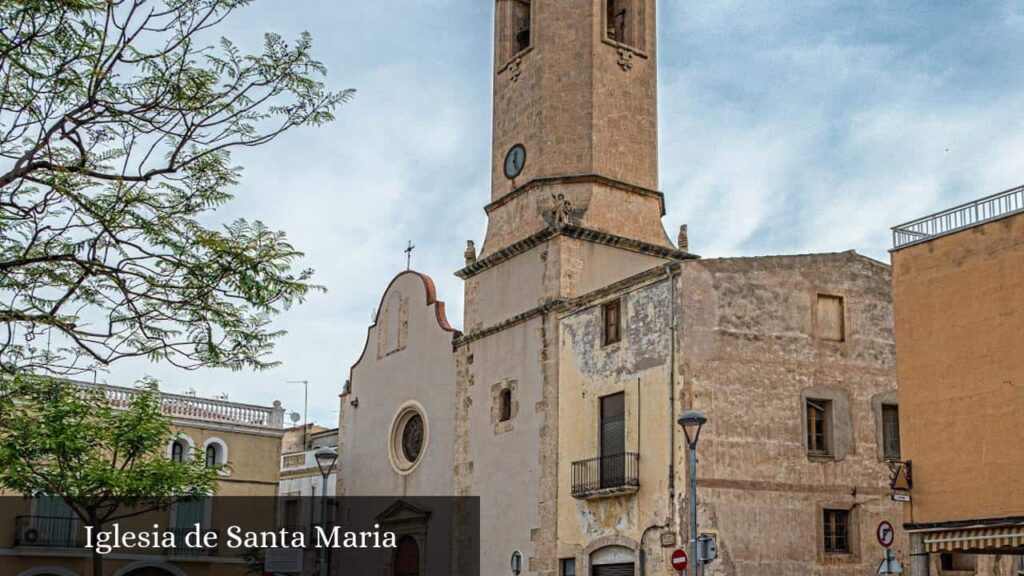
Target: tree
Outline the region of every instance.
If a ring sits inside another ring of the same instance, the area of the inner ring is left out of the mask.
[[[169,508],[178,499],[203,498],[215,492],[217,475],[224,466],[207,466],[201,455],[178,462],[167,457],[166,448],[174,437],[170,418],[164,414],[161,396],[153,380],[144,380],[137,386],[127,406],[112,406],[101,387],[74,384],[55,379],[22,375],[0,380],[0,386],[8,389],[0,401],[0,486],[28,496],[48,495],[62,498],[82,522],[97,529],[119,520]],[[93,574],[101,574],[102,557],[93,549]]]
[[[232,198],[228,189],[238,183],[241,171],[230,159],[233,149],[262,146],[293,127],[324,125],[354,91],[330,92],[317,78],[326,74],[323,65],[311,57],[311,37],[305,33],[292,45],[273,33],[265,35],[261,54],[245,54],[226,38],[214,47],[203,42],[227,16],[250,0],[14,0],[0,3],[0,372],[66,375],[103,367],[122,358],[137,357],[168,361],[182,368],[217,367],[265,369],[276,364],[266,359],[281,332],[270,327],[272,317],[320,288],[310,282],[312,270],[294,268],[301,255],[284,236],[257,222],[239,220],[224,226],[210,226],[211,212]]]

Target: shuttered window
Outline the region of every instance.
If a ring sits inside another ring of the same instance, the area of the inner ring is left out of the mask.
[[[900,439],[899,416],[898,407],[895,405],[882,405],[882,412],[883,436],[883,447],[885,460],[899,460],[901,454]]]
[[[635,569],[634,564],[630,563],[628,564],[613,564],[592,566],[591,576],[635,576]]]
[[[601,474],[600,482],[602,487],[612,487],[621,486],[625,481],[625,416],[624,393],[618,393],[601,398],[600,444],[601,460],[600,464]]]
[[[818,295],[817,304],[817,334],[819,339],[834,341],[845,341],[845,318],[844,301],[842,297],[829,295]]]

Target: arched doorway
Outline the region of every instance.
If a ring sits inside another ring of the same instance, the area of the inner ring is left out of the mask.
[[[420,556],[418,544],[414,538],[410,536],[404,536],[399,542],[395,554],[394,570],[393,572],[394,576],[419,576],[419,572]]]
[[[590,558],[591,576],[635,576],[635,570],[634,551],[623,546],[613,546],[602,547],[592,553]]]

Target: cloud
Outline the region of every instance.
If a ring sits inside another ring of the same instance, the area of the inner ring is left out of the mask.
[[[670,237],[682,222],[689,222],[692,250],[707,257],[854,249],[886,261],[891,225],[1021,183],[1024,152],[1024,53],[1024,10],[1018,2],[927,3],[874,1],[858,3],[714,0],[660,3],[660,117],[662,189],[666,192]],[[290,37],[309,29],[335,88],[354,87],[360,91],[331,126],[288,135],[269,146],[236,156],[247,169],[236,200],[220,216],[257,218],[287,232],[330,291],[287,313],[278,324],[290,332],[276,351],[285,366],[262,374],[214,372],[185,373],[140,362],[121,364],[106,379],[123,385],[148,372],[163,378],[165,391],[196,387],[203,396],[227,390],[234,400],[267,404],[281,398],[289,409],[301,409],[302,388],[285,380],[310,379],[311,418],[327,425],[337,421],[337,393],[363,346],[371,314],[389,280],[405,267],[404,243],[414,241],[413,267],[432,274],[454,325],[462,324],[462,286],[451,273],[460,267],[466,238],[482,241],[489,190],[492,6],[485,2],[383,0],[369,3],[310,1],[300,3],[259,1],[229,21],[225,34],[252,50],[268,29]]]

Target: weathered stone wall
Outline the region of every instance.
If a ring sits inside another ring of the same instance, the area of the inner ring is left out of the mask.
[[[684,261],[681,275],[680,398],[684,406],[702,410],[710,417],[699,443],[699,468],[701,532],[717,533],[721,558],[707,569],[708,576],[862,575],[873,572],[882,556],[873,532],[880,519],[898,522],[901,506],[889,500],[888,469],[879,454],[876,413],[879,397],[896,389],[889,268],[882,264],[851,253]],[[830,459],[807,455],[804,398],[832,399],[836,417],[833,423],[835,449]],[[821,340],[816,333],[815,306],[818,294],[838,295],[844,298],[846,335],[842,342]],[[823,548],[822,512],[826,507],[851,511],[851,554],[826,554]],[[678,485],[685,486],[685,443],[676,442]],[[905,535],[899,534],[894,549],[904,561],[909,550]],[[680,498],[680,513],[685,519],[686,498]]]

